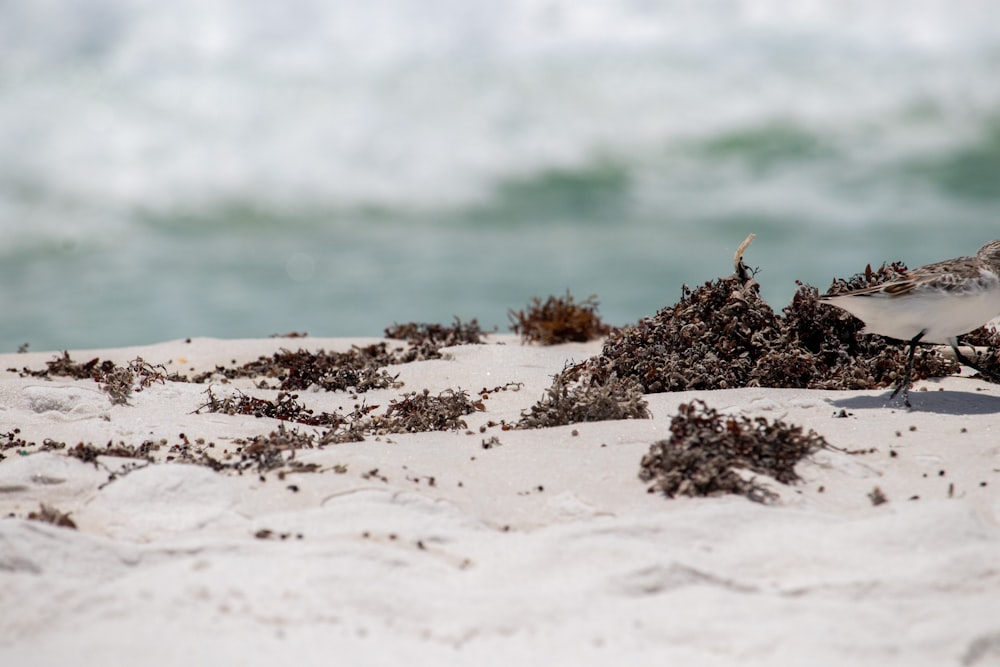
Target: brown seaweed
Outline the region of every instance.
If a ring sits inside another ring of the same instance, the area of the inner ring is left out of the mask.
[[[681,405],[670,426],[671,438],[655,442],[641,461],[639,476],[642,481],[651,482],[648,491],[662,493],[671,498],[680,495],[692,496],[741,495],[758,502],[774,500],[777,495],[755,479],[737,473],[741,469],[765,475],[786,485],[799,480],[794,467],[803,458],[821,448],[828,446],[824,438],[812,431],[805,432],[802,427],[786,424],[780,420],[772,422],[762,417],[751,418],[720,414],[700,399]]]
[[[514,311],[510,310],[508,314],[513,332],[520,334],[523,342],[536,342],[546,346],[568,342],[585,342],[603,337],[609,333],[611,328],[603,322],[597,314],[598,302],[595,295],[590,296],[582,302],[576,303],[568,290],[565,297],[550,296],[544,302],[538,297],[534,297],[527,310]]]

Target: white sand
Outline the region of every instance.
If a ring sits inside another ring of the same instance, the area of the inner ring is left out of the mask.
[[[485,412],[468,416],[469,431],[405,435],[298,452],[297,460],[321,464],[320,473],[240,476],[185,464],[154,464],[107,483],[110,472],[135,461],[104,457],[96,467],[56,451],[23,456],[11,449],[0,463],[0,517],[0,549],[0,665],[385,664],[1000,665],[1000,387],[961,377],[918,383],[911,413],[887,402],[887,393],[748,389],[649,395],[654,419],[586,424],[532,431],[478,430],[486,421],[513,421],[539,397],[568,359],[581,360],[599,351],[600,344],[530,347],[498,335],[487,345],[452,348],[450,359],[397,366],[404,388],[364,394],[367,404],[384,406],[403,391],[489,388],[522,381],[522,390],[492,393]],[[640,459],[654,440],[665,438],[677,405],[697,397],[722,411],[782,420],[814,429],[839,448],[876,450],[861,456],[824,450],[797,468],[804,481],[792,487],[771,483],[782,499],[769,507],[738,497],[668,499],[648,492],[637,476]],[[204,385],[165,383],[135,394],[129,406],[113,406],[94,381],[45,380],[0,373],[0,434],[18,427],[27,441],[106,442],[205,438],[222,451],[236,438],[269,433],[276,421],[194,412],[205,400]],[[328,339],[223,341],[198,339],[139,348],[71,353],[76,362],[97,356],[123,363],[137,356],[183,373],[268,355],[280,348],[343,350],[362,340]],[[22,519],[43,502],[70,513],[78,531]],[[302,392],[299,399],[318,411],[349,407],[358,401],[343,393]],[[42,368],[53,353],[0,356],[0,368]],[[215,388],[273,398],[276,392],[253,389],[249,380]],[[867,494],[878,485],[889,501],[874,507]],[[484,450],[482,440],[495,435],[503,444]],[[288,538],[256,539],[261,528]]]

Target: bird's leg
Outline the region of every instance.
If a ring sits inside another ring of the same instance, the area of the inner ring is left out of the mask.
[[[911,407],[908,394],[911,383],[911,378],[915,351],[915,347],[925,334],[926,330],[917,334],[914,338],[909,341],[909,350],[903,378],[897,386],[890,397],[890,399],[894,398],[902,390],[903,403],[907,407]]]
[[[973,361],[962,355],[957,345],[957,339],[951,339],[951,346],[958,362],[974,370],[994,382],[1000,382],[1000,375],[986,370]],[[970,344],[970,348],[975,352],[975,347]]]

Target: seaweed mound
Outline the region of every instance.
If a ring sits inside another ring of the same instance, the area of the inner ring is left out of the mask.
[[[617,330],[611,334],[597,360],[599,364],[606,364],[621,377],[632,377],[639,381],[647,393],[746,386],[759,383],[760,367],[770,352],[780,346],[781,332],[777,316],[759,296],[753,285],[747,289],[737,276],[711,282],[695,290],[684,287],[680,302],[661,310],[653,317],[642,320],[636,326]]]
[[[699,399],[680,406],[670,425],[671,438],[654,443],[641,461],[639,477],[643,481],[652,483],[649,492],[661,492],[672,498],[678,496],[714,496],[730,493],[744,496],[754,501],[763,502],[775,499],[777,495],[752,478],[748,479],[737,471],[741,469],[768,476],[786,485],[799,480],[794,467],[802,458],[827,445],[824,438],[812,431],[804,432],[802,428],[779,421],[770,422],[762,417],[751,419],[720,414]]]
[[[604,373],[637,379],[646,393],[743,387],[751,386],[826,389],[872,389],[890,387],[903,375],[907,353],[904,344],[878,336],[860,336],[864,323],[843,311],[819,302],[817,289],[801,283],[791,302],[778,316],[759,296],[757,284],[737,275],[706,283],[693,291],[685,286],[681,301],[634,325],[611,333],[600,354],[586,362]],[[950,375],[958,369],[957,364],[926,347],[915,357],[914,379]],[[858,276],[841,284],[850,285],[865,278]],[[869,271],[871,279],[883,278]]]

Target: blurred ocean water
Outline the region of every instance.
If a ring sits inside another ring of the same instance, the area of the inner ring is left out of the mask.
[[[369,0],[365,3],[244,0],[0,0],[0,352],[28,342],[34,350],[137,344],[191,336],[256,337],[298,329],[314,335],[378,335],[392,322],[469,320],[506,329],[508,308],[522,308],[533,296],[598,294],[606,321],[625,325],[679,298],[680,288],[730,273],[733,250],[750,231],[759,235],[746,256],[773,307],[785,306],[799,279],[819,287],[883,260],[902,259],[912,266],[971,252],[1000,233],[1000,5],[990,0],[660,0],[510,0]]]

